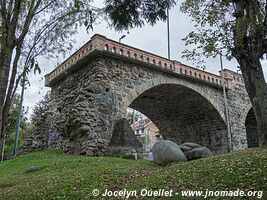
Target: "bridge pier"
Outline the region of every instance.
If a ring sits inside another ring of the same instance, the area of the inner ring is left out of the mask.
[[[110,90],[109,86],[107,83],[108,77],[108,72],[107,68],[103,67],[98,61],[90,62],[86,72],[77,73],[73,73],[68,79],[64,81],[64,85],[56,85],[52,90],[52,103],[51,107],[57,110],[57,116],[55,116],[56,125],[62,134],[63,138],[63,148],[65,152],[79,154],[84,154],[90,156],[99,156],[103,155],[107,146],[108,145],[112,128],[112,122],[122,116],[118,114],[118,99],[114,91]]]
[[[237,85],[230,87],[227,94],[229,107],[230,124],[231,128],[232,141],[232,145],[233,145],[231,149],[234,151],[242,149],[248,148],[247,142],[247,138],[246,129],[245,123],[248,112],[248,107],[252,107],[250,105],[250,101],[247,94],[245,89],[244,86]]]

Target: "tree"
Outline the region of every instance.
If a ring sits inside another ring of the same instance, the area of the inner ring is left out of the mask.
[[[188,34],[185,40],[187,45],[192,45],[195,47],[191,50],[186,50],[184,55],[189,59],[195,60],[197,64],[201,64],[201,56],[213,56],[222,55],[229,59],[235,58],[240,65],[240,69],[244,78],[245,86],[249,96],[256,117],[259,137],[259,143],[262,147],[267,145],[267,89],[264,77],[261,61],[267,52],[267,0],[185,0],[181,7],[181,11],[188,14],[192,19],[195,24],[196,30]],[[142,26],[145,19],[153,25],[159,19],[166,19],[165,11],[175,3],[172,1],[160,1],[156,0],[146,1],[137,0],[131,1],[127,1],[106,0],[110,5],[106,7],[105,11],[107,12],[112,20],[112,24],[116,30],[131,28],[135,26]]]
[[[235,58],[239,64],[244,79],[245,85],[247,91],[256,117],[257,123],[260,146],[267,146],[267,89],[262,67],[261,62],[267,52],[267,1],[259,0],[252,0],[248,1],[244,0],[210,0],[206,1],[192,0],[186,0],[182,5],[182,11],[188,14],[192,18],[195,23],[197,30],[190,33],[185,39],[187,45],[192,44],[197,45],[197,47],[191,51],[188,50],[186,56],[192,59],[202,55],[209,56],[225,55],[228,59]]]
[[[77,0],[6,0],[0,0],[0,156],[2,151],[5,137],[5,132],[12,99],[13,98],[20,80],[24,73],[28,73],[30,69],[39,69],[36,61],[38,56],[52,56],[57,53],[64,53],[72,47],[72,40],[67,40],[69,36],[76,33],[78,26],[85,24],[87,28],[91,27],[97,13],[101,13],[99,10],[90,6],[91,0],[85,0],[81,1]],[[19,67],[22,68],[19,72]]]

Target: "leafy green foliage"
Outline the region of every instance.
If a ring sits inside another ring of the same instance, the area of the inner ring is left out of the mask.
[[[184,39],[186,46],[191,46],[192,48],[185,50],[183,56],[190,60],[194,61],[197,66],[203,65],[203,57],[215,57],[219,54],[223,55],[230,60],[232,57],[232,53],[231,51],[234,45],[233,35],[232,31],[232,27],[234,23],[234,18],[231,13],[234,13],[234,8],[230,5],[228,1],[212,0],[208,1],[196,0],[191,1],[189,0],[182,3],[181,11],[188,14],[192,19],[192,21],[195,25],[196,29],[188,34]]]
[[[55,1],[47,0],[42,2],[32,21],[31,28],[26,37],[24,42],[26,44],[22,55],[21,64],[26,66],[38,57],[44,56],[48,59],[54,58],[58,58],[62,54],[64,55],[71,50],[75,41],[75,40],[70,38],[76,34],[80,26],[85,25],[87,29],[92,28],[92,26],[100,12],[99,9],[95,9],[90,6],[91,0],[72,0],[74,1],[59,0]]]
[[[136,27],[142,27],[146,22],[152,25],[154,25],[157,21],[162,20],[167,20],[167,10],[175,4],[175,0],[156,0],[152,1],[142,0],[106,0],[105,5],[104,12],[108,15],[112,22],[111,26],[115,28],[117,31],[125,29],[127,30]]]
[[[12,155],[15,139],[16,129],[17,125],[17,121],[19,109],[20,95],[16,94],[12,101],[12,106],[10,110],[10,113],[7,126],[6,133],[5,150],[4,155],[4,159],[9,159]],[[31,127],[26,117],[27,112],[28,111],[23,108],[21,117],[19,141],[19,144],[23,143],[23,142],[26,138],[28,135],[30,131],[30,127]]]
[[[260,1],[252,1],[244,3],[244,1],[234,1],[228,0],[224,1],[218,0],[211,0],[207,1],[199,0],[187,0],[181,5],[181,10],[192,18],[192,22],[195,24],[196,30],[188,34],[184,40],[186,41],[186,45],[191,45],[193,46],[192,50],[186,50],[184,56],[191,60],[196,60],[202,56],[211,57],[209,56],[215,57],[219,54],[223,55],[230,60],[238,53],[247,55],[256,52],[251,55],[258,59],[266,52],[266,48],[260,49],[267,35],[266,18],[266,1],[258,0]],[[251,46],[250,52],[245,48]]]
[[[253,149],[233,153],[206,158],[188,162],[173,164],[166,167],[161,167],[149,161],[141,160],[136,161],[134,160],[105,157],[89,157],[73,155],[66,155],[59,151],[51,150],[26,154],[12,160],[0,163],[0,198],[4,200],[21,199],[94,199],[100,198],[92,196],[92,189],[99,189],[101,193],[106,189],[114,191],[123,190],[123,189],[140,191],[144,188],[150,190],[164,189],[169,190],[173,189],[176,193],[185,190],[233,190],[241,189],[240,190],[267,191],[267,170],[266,166],[267,158],[267,149]],[[38,166],[38,171],[27,172],[34,166]],[[176,195],[169,199],[185,199],[179,195]],[[265,193],[262,199],[267,198]],[[234,199],[243,199],[240,196]],[[223,197],[216,197],[219,199]]]

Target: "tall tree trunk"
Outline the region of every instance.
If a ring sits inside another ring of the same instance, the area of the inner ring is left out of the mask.
[[[11,64],[11,59],[12,57],[10,48],[4,47],[5,48],[1,49],[0,62],[0,103],[0,155],[2,155],[3,148],[5,135],[4,136],[5,133],[4,132],[7,120],[7,117],[4,117],[4,111],[5,99],[8,83],[10,66]]]
[[[246,89],[248,93],[255,115],[257,123],[257,124],[259,143],[260,146],[267,146],[267,86],[265,81],[263,72],[260,60],[255,58],[251,59],[249,57],[243,56],[237,56],[237,61],[239,62],[241,71],[244,78]]]
[[[16,48],[16,53],[14,57],[12,70],[9,81],[8,88],[6,94],[5,102],[2,117],[5,119],[7,119],[9,114],[10,109],[12,100],[12,95],[14,87],[14,84],[16,79],[18,64],[19,59],[21,55],[21,45],[23,44],[19,44]]]
[[[4,151],[5,141],[5,137],[1,138],[0,136],[0,146],[2,150],[0,152],[1,153],[0,156],[0,161],[3,161],[4,159]]]

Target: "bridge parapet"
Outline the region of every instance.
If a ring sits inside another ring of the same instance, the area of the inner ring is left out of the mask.
[[[81,60],[93,52],[93,51],[98,50],[105,52],[106,51],[136,60],[152,65],[156,68],[160,68],[169,70],[175,73],[185,75],[196,79],[201,80],[212,83],[218,85],[222,85],[222,80],[221,76],[204,71],[190,66],[185,65],[175,60],[170,60],[161,56],[124,44],[107,38],[104,36],[96,34],[90,40],[61,64],[50,73],[45,76],[45,85],[49,87],[51,82],[57,77],[61,75],[74,66],[77,62]],[[243,83],[243,79],[241,77],[239,81]]]
[[[244,80],[242,75],[236,72],[226,69],[223,70],[225,80],[226,80],[228,85],[230,88],[234,86],[235,85],[240,85],[244,86]],[[219,71],[220,75],[222,74],[222,71]]]

